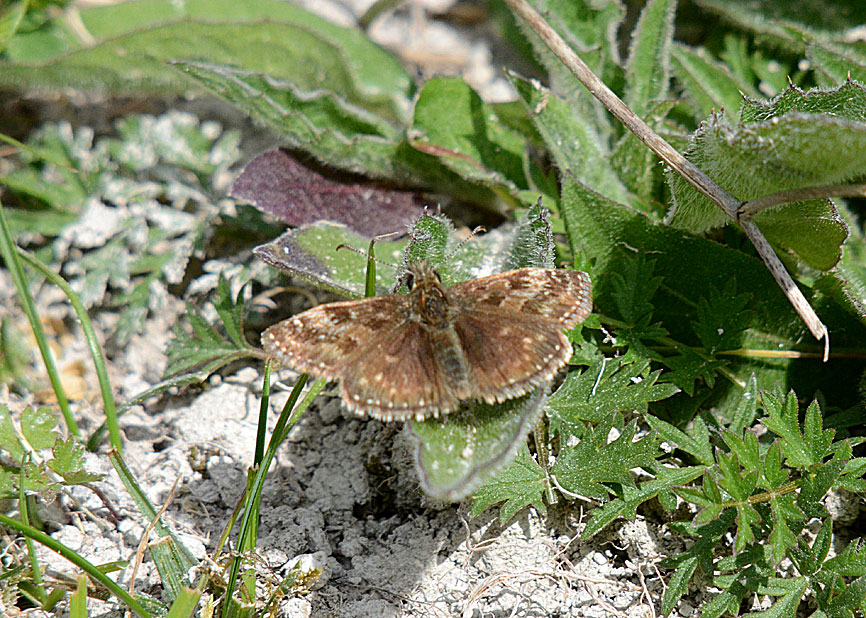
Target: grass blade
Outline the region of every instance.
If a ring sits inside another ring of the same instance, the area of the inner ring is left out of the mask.
[[[46,338],[44,329],[39,319],[33,298],[31,294],[19,260],[17,248],[12,237],[2,204],[0,204],[0,252],[13,280],[23,309],[28,318],[45,365],[53,389],[68,429],[74,436],[79,436],[79,430],[76,422],[71,413],[68,400]]]

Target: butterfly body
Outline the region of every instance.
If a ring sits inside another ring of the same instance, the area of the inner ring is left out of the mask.
[[[327,304],[306,311],[267,329],[261,337],[265,351],[281,364],[331,380],[339,380],[342,400],[347,409],[383,420],[403,420],[448,414],[466,400],[477,399],[493,404],[517,397],[550,380],[569,359],[573,351],[563,331],[582,321],[591,310],[591,282],[585,273],[567,270],[526,268],[463,282],[445,288],[433,266],[426,262],[411,263],[406,276],[409,295],[396,294]]]

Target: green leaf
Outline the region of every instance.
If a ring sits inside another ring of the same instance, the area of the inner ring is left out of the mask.
[[[822,462],[825,456],[829,455],[828,448],[835,434],[833,430],[822,430],[821,423],[820,410],[816,401],[810,405],[805,426],[805,435],[801,433],[796,394],[792,391],[781,401],[768,392],[762,393],[763,406],[769,416],[760,420],[768,429],[782,438],[782,450],[785,456],[787,465],[794,467],[803,467]]]
[[[8,407],[4,404],[0,404],[0,450],[5,451],[14,461],[18,462],[22,461],[26,453],[19,442],[13,422]]]
[[[737,295],[736,279],[732,277],[726,282],[724,290],[719,290],[712,286],[708,289],[708,297],[701,297],[698,303],[698,318],[693,324],[693,329],[700,339],[705,349],[711,354],[739,348],[743,333],[748,327],[751,317],[751,310],[747,309],[752,299],[752,295],[747,293]]]
[[[662,598],[661,611],[662,615],[668,615],[687,591],[691,580],[700,565],[704,573],[712,573],[714,552],[733,522],[734,518],[734,511],[730,510],[717,519],[693,529],[690,533],[698,538],[695,543],[686,551],[663,562],[663,566],[677,569],[670,579]]]
[[[653,316],[675,341],[688,342],[696,340],[691,323],[697,316],[697,301],[711,286],[723,291],[730,277],[736,277],[738,291],[747,291],[754,296],[749,308],[752,312],[740,347],[760,349],[799,349],[808,333],[761,262],[732,248],[654,223],[629,208],[611,201],[566,177],[564,181],[561,212],[574,253],[583,252],[593,258],[594,306],[602,315],[613,315],[623,296],[612,285],[614,274],[626,272],[636,252],[651,256],[654,263],[652,277],[662,277],[663,292],[651,296]],[[822,297],[806,288],[806,296],[821,307],[822,319],[832,322],[840,320],[838,328],[831,326],[837,347],[845,339],[858,348],[866,338],[866,328],[850,315],[843,315]],[[736,361],[745,381],[752,371],[760,371],[761,380],[768,379],[767,388],[776,380],[786,380],[785,373],[777,373],[774,379],[766,371],[785,371],[792,361],[784,358],[765,358],[753,365],[747,358]],[[838,368],[820,378],[823,384],[839,384]],[[817,379],[823,370],[817,366],[809,375]],[[725,393],[731,386],[717,384],[718,394]],[[628,331],[620,331],[616,333],[618,341]],[[819,382],[811,382],[813,388],[818,388]],[[638,278],[637,285],[644,285]]]
[[[218,286],[215,304],[224,329],[230,335],[228,340],[195,309],[191,306],[187,305],[187,316],[193,332],[188,335],[179,324],[174,331],[174,338],[170,341],[166,352],[168,360],[165,372],[166,377],[192,371],[194,368],[204,366],[207,372],[212,372],[236,360],[254,355],[254,350],[244,339],[241,328],[241,318],[243,311],[243,302],[241,293],[233,302],[226,280],[222,280]]]
[[[562,171],[568,173],[611,199],[623,201],[627,199],[627,190],[611,166],[607,155],[607,147],[593,124],[580,116],[577,110],[535,80],[525,80],[510,72],[509,76],[529,117],[541,135],[557,166]]]
[[[409,421],[409,430],[419,443],[416,454],[416,465],[424,492],[440,500],[457,501],[468,495],[513,460],[542,411],[545,400],[544,388],[537,388],[528,395],[493,406],[474,401],[458,411],[439,419],[432,418],[421,421]],[[529,487],[511,488],[510,493],[496,493],[492,502],[504,499],[517,501],[509,503],[509,509],[513,508],[534,491],[534,484]],[[498,480],[493,483],[501,489],[514,480],[513,472],[508,472],[507,479],[500,484]]]
[[[28,407],[23,411],[20,423],[21,427],[21,433],[30,445],[36,450],[47,448],[53,445],[57,437],[53,430],[57,425],[57,418],[48,406],[42,406],[38,408]]]
[[[250,0],[241,4],[225,0],[188,0],[180,5],[169,0],[142,0],[114,5],[79,8],[76,13],[82,30],[69,29],[62,14],[57,16],[52,34],[58,40],[53,52],[44,53],[50,46],[39,44],[36,55],[24,35],[11,42],[7,52],[12,61],[0,65],[4,83],[27,84],[59,88],[75,86],[121,90],[148,88],[183,90],[188,88],[164,62],[174,58],[194,58],[201,61],[230,64],[268,73],[279,79],[290,79],[309,91],[319,86],[339,91],[397,118],[406,118],[412,86],[410,77],[393,56],[355,29],[337,26],[295,5],[274,0]],[[87,32],[87,40],[79,32]]]
[[[743,434],[744,430],[752,425],[757,416],[758,393],[756,375],[752,373],[741,396],[737,401],[730,414],[730,421],[728,425],[729,430],[738,436]]]
[[[652,300],[663,278],[653,275],[655,261],[646,259],[643,255],[638,254],[632,259],[625,261],[621,270],[611,274],[609,285],[613,286],[612,296],[621,317],[630,325],[635,325],[644,317],[652,312],[653,308]]]
[[[6,5],[0,13],[0,52],[2,52],[18,28],[25,14],[28,4],[27,0],[22,0]]]
[[[709,116],[712,112],[724,110],[729,117],[736,117],[743,102],[743,93],[756,98],[758,93],[752,86],[750,82],[740,78],[734,74],[728,64],[721,63],[711,58],[704,48],[694,49],[681,44],[675,43],[672,49],[672,70],[682,88],[684,101],[696,120]]]
[[[634,479],[629,471],[635,467],[651,465],[659,452],[658,447],[659,439],[654,435],[635,441],[636,421],[631,421],[614,440],[608,440],[618,415],[612,413],[608,419],[595,427],[574,447],[564,446],[552,470],[560,486],[572,494],[603,501],[612,493],[610,489],[601,483],[616,483],[624,485],[634,486]]]
[[[500,185],[512,191],[527,186],[523,170],[523,152],[527,145],[526,138],[501,122],[493,110],[461,78],[433,78],[425,84],[415,103],[413,124],[410,131],[412,147],[436,158],[464,178],[495,185]]]
[[[644,415],[644,418],[650,427],[663,439],[694,457],[699,462],[706,465],[712,465],[715,461],[710,440],[710,435],[705,422],[699,417],[695,418],[691,427],[685,432],[670,424],[652,415]]]
[[[862,49],[854,45],[840,45],[833,42],[814,37],[808,37],[812,41],[807,45],[806,56],[814,65],[816,70],[821,72],[831,84],[841,84],[850,78],[862,83],[866,82],[866,56]]]
[[[643,414],[647,411],[649,402],[664,400],[680,391],[673,384],[657,383],[661,370],[653,371],[649,368],[649,361],[624,364],[622,357],[606,358],[581,372],[571,370],[562,384],[548,401],[547,411],[551,424],[551,430],[559,434],[563,440],[568,440],[571,434],[581,435],[575,428],[582,421],[599,422],[610,417],[612,413],[625,410]]]
[[[616,33],[625,15],[625,9],[618,0],[549,0],[542,2],[536,0],[532,3],[540,11],[555,30],[576,48],[593,71],[608,83],[620,82],[622,78]],[[601,136],[607,137],[613,134],[613,127],[606,112],[595,98],[587,95],[585,88],[542,41],[520,19],[517,24],[532,45],[538,61],[545,69],[549,77],[551,90],[581,117],[596,125]]]
[[[588,539],[604,528],[618,517],[622,517],[631,520],[635,518],[638,507],[643,503],[657,496],[662,492],[690,482],[701,476],[707,468],[703,466],[673,468],[662,466],[654,466],[656,478],[638,483],[637,487],[622,485],[617,493],[618,497],[593,510],[589,521],[581,534],[582,539]]]
[[[665,374],[666,379],[674,383],[688,395],[693,395],[695,390],[695,382],[700,379],[710,388],[714,387],[716,371],[728,363],[712,358],[706,358],[689,348],[681,347],[677,356],[665,357],[663,361],[671,370]]]
[[[761,618],[795,618],[798,608],[807,588],[808,582],[807,578],[792,578],[790,582],[793,589],[787,592],[774,602],[773,606],[767,610],[759,613],[751,613],[747,616],[761,616]]]
[[[714,115],[699,128],[687,153],[689,159],[735,196],[747,200],[782,190],[845,182],[866,174],[863,155],[866,151],[866,92],[857,83],[849,82],[836,89],[803,92],[793,87],[769,102],[746,100],[741,111],[741,122],[733,127],[724,115]],[[759,214],[754,218],[770,241],[797,254],[805,262],[818,269],[827,270],[839,261],[841,244],[847,236],[847,228],[831,203],[826,200],[810,200],[782,206]],[[668,216],[672,225],[698,232],[728,223],[724,214],[677,175],[671,174],[669,180],[676,204]]]
[[[543,498],[548,486],[546,473],[531,456],[525,444],[510,465],[478,489],[473,496],[470,517],[475,517],[493,504],[505,500],[500,512],[500,520],[504,523],[511,519],[519,510],[528,505],[534,506],[542,516],[546,516],[547,510]]]
[[[288,231],[275,240],[254,249],[255,255],[270,265],[311,282],[321,288],[349,297],[361,298],[364,294],[365,260],[363,256],[349,250],[336,251],[338,246],[343,245],[359,248],[367,244],[367,239],[343,226],[326,221],[321,222]],[[406,241],[384,241],[377,243],[377,254],[382,261],[394,263],[394,268],[378,268],[376,274],[376,289],[379,294],[386,293],[396,282],[398,265]]]
[[[756,5],[746,0],[699,0],[700,6],[717,14],[726,21],[742,29],[757,35],[761,35],[761,39],[770,41],[772,45],[797,54],[803,51],[803,34],[805,30],[824,37],[836,35],[848,29],[852,23],[859,23],[863,16],[859,4],[844,2],[840,3],[830,0],[817,0],[799,5],[797,11],[791,11],[791,5],[781,0],[766,1]]]
[[[673,30],[673,19],[677,0],[650,0],[644,7],[632,36],[625,75],[624,101],[638,117],[649,113],[652,104],[667,97],[670,73],[670,55]]]
[[[176,67],[211,91],[277,132],[288,145],[309,153],[317,160],[339,169],[414,186],[434,188],[438,191],[459,194],[467,201],[483,204],[493,203],[498,199],[490,189],[465,181],[444,166],[435,157],[411,148],[405,137],[406,127],[344,100],[341,95],[326,89],[305,90],[291,81],[281,80],[264,73],[228,66],[189,61],[175,61]]]
[[[87,483],[101,480],[104,475],[87,473],[84,469],[84,445],[79,441],[73,438],[62,439],[58,438],[55,443],[52,452],[54,458],[47,462],[48,467],[62,477],[67,485]]]
[[[637,206],[646,213],[655,213],[658,209],[658,191],[663,182],[661,165],[657,155],[650,150],[632,132],[625,132],[616,144],[611,159],[611,163],[624,183],[641,201]],[[663,130],[663,125],[668,115],[675,106],[675,101],[663,101],[653,105],[644,117],[644,121],[655,131]]]

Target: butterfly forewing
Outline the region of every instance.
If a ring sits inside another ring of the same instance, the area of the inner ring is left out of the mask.
[[[283,365],[330,380],[344,378],[346,359],[361,348],[382,337],[382,333],[397,327],[397,322],[406,311],[406,297],[390,295],[365,299],[332,303],[316,307],[281,322],[265,330],[262,336],[262,342],[265,352]]]
[[[471,310],[510,316],[526,316],[559,324],[561,330],[571,328],[587,317],[592,309],[592,288],[590,278],[586,273],[574,270],[556,269],[525,268],[517,270],[462,282],[448,288],[449,295],[454,301]]]

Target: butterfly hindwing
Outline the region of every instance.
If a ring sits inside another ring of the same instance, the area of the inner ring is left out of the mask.
[[[475,310],[466,310],[455,322],[454,327],[459,337],[474,386],[473,397],[492,403],[499,402],[525,394],[537,386],[552,379],[556,373],[571,357],[572,349],[561,325],[545,320],[533,319],[523,316],[504,319],[497,315]]]
[[[459,402],[454,392],[445,381],[441,365],[434,355],[431,337],[426,329],[416,322],[406,322],[386,333],[380,333],[366,345],[346,359],[345,369],[342,373],[341,393],[345,406],[351,410],[363,412],[381,420],[403,420],[447,413],[457,406]]]

